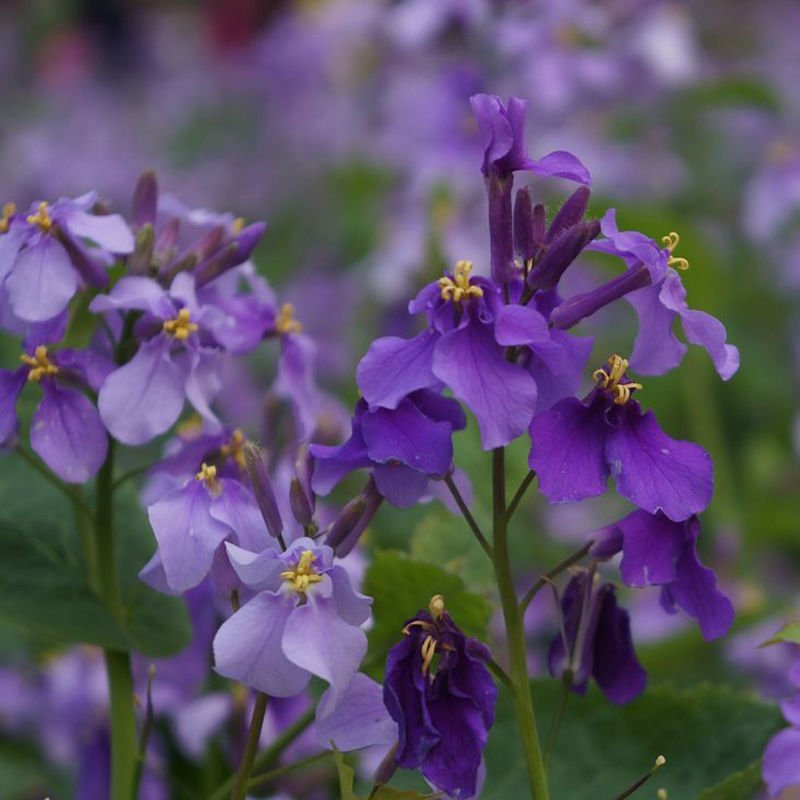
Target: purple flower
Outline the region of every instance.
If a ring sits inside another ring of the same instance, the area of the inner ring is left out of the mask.
[[[491,251],[491,275],[498,284],[508,283],[518,273],[513,258],[512,217],[513,172],[524,170],[543,176],[556,176],[586,184],[591,181],[588,171],[574,155],[564,151],[553,152],[538,160],[530,159],[527,154],[524,133],[524,122],[527,102],[511,96],[506,107],[497,95],[477,94],[469,99],[483,137],[484,152],[481,170],[484,176],[488,196]]]
[[[770,798],[779,798],[786,789],[800,787],[800,693],[781,702],[781,708],[785,718],[792,726],[781,731],[772,738],[765,749],[762,764],[762,776],[768,788]],[[790,680],[800,690],[800,661],[793,666],[790,672]]]
[[[727,381],[739,368],[739,351],[735,346],[727,344],[725,327],[714,317],[704,312],[690,309],[686,301],[686,292],[676,268],[683,270],[689,268],[688,260],[673,255],[680,238],[675,232],[663,237],[664,247],[659,247],[652,239],[637,231],[618,231],[615,210],[611,208],[603,217],[601,230],[606,238],[588,245],[588,249],[611,254],[623,259],[627,266],[627,271],[590,292],[569,298],[553,312],[551,319],[556,328],[566,329],[623,295],[633,306],[639,316],[639,329],[630,362],[639,373],[655,375],[662,374],[679,365],[688,347],[676,338],[673,329],[674,320],[679,317],[686,340],[706,349],[720,377]]]
[[[96,389],[111,367],[99,356],[89,351],[62,350],[54,353],[46,344],[37,344],[20,357],[24,365],[15,371],[0,370],[0,446],[11,445],[19,429],[15,405],[22,390],[27,384],[38,384],[42,392],[42,398],[31,420],[30,431],[31,447],[60,479],[68,483],[84,483],[96,474],[105,459],[107,448],[107,435],[97,409],[84,392]]]
[[[268,549],[257,554],[229,544],[227,548],[230,561],[243,584],[257,593],[222,625],[214,640],[215,663],[217,672],[273,696],[287,697],[302,692],[313,674],[330,683],[335,704],[351,683],[366,652],[366,636],[359,626],[369,618],[371,599],[355,592],[345,569],[334,562],[333,550],[304,537],[294,541],[284,553]]]
[[[669,613],[675,613],[678,607],[697,621],[705,639],[710,640],[723,636],[731,627],[734,617],[734,610],[730,600],[717,589],[714,573],[699,561],[696,544],[700,531],[700,521],[694,516],[679,522],[673,521],[661,513],[651,514],[638,510],[597,533],[592,553],[599,558],[607,558],[622,551],[620,569],[623,582],[630,587],[661,586],[661,606]]]
[[[534,418],[530,427],[532,443],[529,461],[530,467],[537,472],[540,490],[553,503],[573,502],[605,493],[609,473],[614,475],[618,493],[652,515],[661,510],[669,519],[680,522],[704,510],[710,502],[713,490],[713,467],[710,456],[699,446],[693,443],[673,440],[662,431],[653,413],[644,412],[631,395],[642,387],[626,378],[627,361],[614,354],[609,360],[607,368],[594,372],[596,386],[583,401],[573,398],[564,399]]]
[[[420,389],[402,399],[394,409],[379,407],[370,409],[364,400],[358,401],[352,421],[351,437],[343,444],[336,447],[312,445],[310,451],[315,461],[313,480],[314,490],[323,495],[328,494],[337,483],[354,470],[361,468],[370,468],[379,493],[397,507],[410,507],[429,491],[429,480],[442,479],[451,471],[453,457],[452,432],[466,427],[465,415],[457,402],[427,389]]]
[[[384,701],[390,714],[399,726],[399,742],[395,758],[398,765],[411,769],[419,769],[428,781],[438,789],[454,797],[469,798],[476,794],[482,755],[494,717],[497,690],[486,665],[491,655],[481,642],[465,636],[445,610],[443,598],[439,594],[431,600],[429,611],[421,611],[404,625],[404,639],[389,651],[385,674]]]
[[[644,691],[647,677],[636,656],[632,640],[628,613],[617,605],[615,586],[609,583],[601,583],[596,575],[587,571],[581,571],[572,577],[561,598],[562,633],[554,639],[549,652],[549,666],[552,676],[561,677],[569,670],[571,689],[583,695],[591,677],[614,704],[628,703]]]
[[[88,212],[95,203],[96,195],[91,193],[73,200],[61,199],[52,205],[42,202],[34,205],[26,217],[18,214],[12,204],[6,206],[0,226],[0,283],[14,315],[25,322],[39,322],[51,319],[62,312],[74,295],[81,281],[98,287],[107,283],[106,269],[115,261],[115,255],[131,253],[134,245],[133,235],[122,218],[115,214],[99,215]]]

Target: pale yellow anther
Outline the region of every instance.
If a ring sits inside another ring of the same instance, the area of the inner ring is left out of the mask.
[[[441,296],[444,301],[451,300],[457,303],[469,297],[483,297],[483,290],[480,286],[470,284],[470,277],[473,267],[472,261],[460,260],[455,264],[454,279],[446,276],[439,279],[438,284],[441,290]]]
[[[231,226],[231,232],[238,235],[243,229],[245,225],[245,221],[243,217],[239,217],[233,220]]]
[[[220,452],[223,457],[233,459],[241,471],[245,471],[246,467],[244,448],[245,438],[243,432],[239,429],[235,429],[232,434],[228,442],[224,444],[220,447]]]
[[[290,303],[285,303],[281,308],[275,322],[275,328],[278,333],[282,335],[293,333],[300,333],[303,329],[302,324],[294,318],[294,306]]]
[[[217,477],[217,470],[216,466],[207,464],[203,461],[200,471],[196,472],[195,479],[203,483],[205,487],[211,491],[216,491],[219,487],[219,483]]]
[[[50,377],[56,375],[59,371],[58,367],[49,360],[47,347],[44,345],[38,345],[34,352],[34,357],[23,353],[20,357],[21,362],[32,368],[28,372],[27,380],[30,382],[39,382],[45,377]]]
[[[614,403],[618,405],[625,405],[630,399],[633,390],[641,390],[644,386],[634,382],[620,383],[628,368],[629,361],[614,353],[608,360],[609,370],[599,369],[592,373],[592,379],[599,384],[600,388],[612,392],[614,396]]]
[[[428,635],[423,642],[421,647],[422,663],[422,674],[427,675],[435,655],[436,649],[436,641],[433,636]]]
[[[13,202],[9,202],[4,205],[2,211],[2,218],[0,218],[0,234],[7,232],[9,228],[11,219],[17,212],[16,206]]]
[[[662,241],[669,253],[668,266],[682,270],[687,270],[690,265],[687,259],[680,257],[675,257],[673,253],[680,241],[680,237],[678,233],[674,231],[663,237]]]
[[[438,620],[441,617],[445,610],[445,601],[443,596],[439,594],[432,596],[429,606],[429,610],[434,620]]]
[[[294,591],[298,593],[305,593],[311,584],[317,583],[322,581],[322,576],[315,571],[313,567],[314,555],[311,550],[304,550],[299,560],[293,569],[288,570],[281,572],[280,576],[290,587]]]
[[[40,202],[36,213],[28,216],[27,221],[29,224],[36,225],[45,233],[49,233],[53,226],[53,221],[49,214],[48,205],[46,202]]]
[[[668,796],[667,790],[662,787],[657,790],[656,795],[657,800],[667,800]]]
[[[163,330],[179,341],[185,341],[193,333],[197,332],[199,326],[195,323],[191,321],[191,315],[189,309],[183,307],[174,319],[168,320],[163,323]]]

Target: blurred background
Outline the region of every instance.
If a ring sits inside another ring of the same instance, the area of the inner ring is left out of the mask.
[[[480,141],[467,98],[477,91],[528,98],[528,150],[537,157],[557,148],[573,151],[594,177],[592,209],[617,208],[620,228],[641,230],[656,239],[675,229],[692,268],[683,276],[691,305],[718,316],[741,351],[742,368],[729,384],[720,383],[704,353],[693,350],[676,373],[646,381],[642,399],[672,436],[697,440],[714,455],[718,484],[700,545],[738,609],[737,627],[727,639],[709,648],[684,620],[655,613],[657,594],[632,597],[635,637],[651,679],[693,683],[706,679],[752,687],[774,698],[788,691],[785,665],[798,655],[787,648],[756,649],[787,620],[800,615],[800,559],[797,377],[800,331],[800,1],[712,0],[688,3],[630,0],[234,0],[195,2],[125,2],[121,0],[4,0],[0,22],[0,200],[18,204],[96,189],[115,207],[127,213],[136,176],[147,167],[157,171],[161,188],[189,205],[267,221],[269,227],[255,261],[318,343],[320,380],[348,406],[354,401],[354,365],[374,335],[411,331],[404,307],[416,290],[461,257],[487,267],[488,245]],[[456,517],[423,507],[410,511],[383,510],[370,533],[368,548],[394,547],[454,569],[480,594],[492,581]],[[622,505],[605,500],[553,510],[534,505],[517,535],[532,565],[548,565],[588,531],[617,518]],[[596,337],[595,362],[630,348],[636,319],[628,308],[598,314],[585,329]],[[472,468],[478,517],[488,500],[477,442],[466,433],[459,443],[461,464]],[[576,287],[602,281],[608,264],[587,259],[568,276]],[[550,613],[531,611],[532,662],[552,631]],[[2,634],[4,661],[22,664],[18,637]],[[562,198],[567,185],[532,183],[537,197]],[[0,722],[13,721],[9,688],[0,695]],[[523,445],[511,460],[519,478],[526,471]]]

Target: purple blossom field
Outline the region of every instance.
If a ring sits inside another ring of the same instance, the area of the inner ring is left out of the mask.
[[[0,800],[415,800],[439,798],[498,800],[800,800],[800,422],[800,3],[733,0],[206,0],[202,3],[65,0],[42,4],[8,0],[0,22]]]

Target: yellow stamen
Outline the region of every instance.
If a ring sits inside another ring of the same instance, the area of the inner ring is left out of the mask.
[[[441,290],[441,296],[444,301],[451,300],[456,303],[460,302],[464,299],[472,297],[483,297],[483,288],[470,284],[470,277],[473,267],[472,261],[461,260],[456,263],[454,277],[445,276],[439,279],[438,284]]]
[[[209,491],[216,492],[219,490],[220,486],[217,476],[217,466],[209,465],[203,462],[200,470],[195,476],[196,480],[201,481]]]
[[[53,221],[49,214],[48,205],[46,202],[39,202],[37,213],[27,216],[27,221],[29,224],[36,225],[45,233],[49,233],[53,226]]]
[[[422,663],[422,674],[427,676],[436,651],[436,641],[433,636],[428,635],[423,642],[421,647]]]
[[[244,448],[245,438],[243,433],[239,428],[233,431],[229,441],[220,447],[220,452],[223,458],[229,458],[233,459],[241,471],[245,471],[246,467]]]
[[[618,405],[625,405],[629,400],[633,390],[641,390],[644,386],[634,382],[620,383],[628,368],[629,361],[613,353],[608,360],[609,370],[599,369],[592,374],[592,379],[599,384],[600,388],[612,392],[614,396],[614,403]]]
[[[179,341],[185,341],[193,333],[197,332],[199,326],[195,323],[190,321],[190,311],[186,308],[182,308],[174,319],[163,322],[163,330]]]
[[[687,259],[680,257],[675,257],[673,253],[680,241],[680,237],[678,233],[674,231],[663,237],[662,241],[669,253],[668,266],[682,270],[687,270],[691,264]]]
[[[429,606],[429,610],[434,620],[438,620],[441,617],[445,610],[445,601],[443,596],[439,594],[432,596]]]
[[[290,303],[285,303],[281,308],[275,322],[275,327],[277,332],[282,335],[290,333],[300,333],[303,329],[302,324],[294,318],[294,306]]]
[[[280,577],[287,582],[292,590],[298,593],[305,593],[311,584],[321,582],[323,577],[314,570],[312,565],[315,557],[311,550],[304,550],[301,555],[300,559],[293,569],[288,570],[281,572]]]
[[[15,204],[11,202],[4,204],[2,211],[2,218],[0,218],[0,234],[7,232],[9,228],[11,218],[15,215],[17,210]]]
[[[48,357],[48,348],[44,345],[38,345],[35,350],[33,357],[23,353],[20,357],[21,362],[31,367],[26,380],[39,383],[44,377],[49,377],[58,374],[59,368],[50,361]]]
[[[243,217],[239,217],[233,220],[231,225],[231,229],[233,233],[238,235],[243,229],[245,225],[245,221]]]

